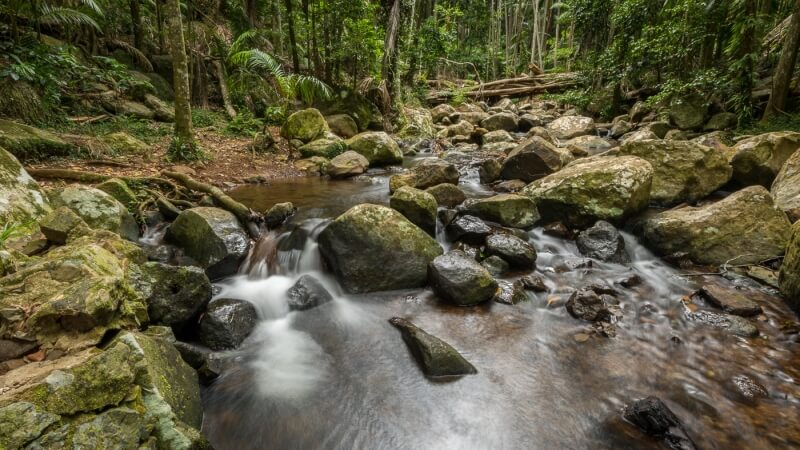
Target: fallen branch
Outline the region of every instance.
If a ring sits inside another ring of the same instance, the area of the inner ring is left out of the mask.
[[[157,177],[131,177],[99,174],[95,173],[68,169],[51,169],[47,168],[41,169],[27,167],[26,170],[34,179],[48,179],[72,181],[95,184],[96,183],[101,183],[114,178],[120,179],[129,185],[135,185],[140,184],[161,186],[176,192],[180,192],[180,188],[169,180]]]

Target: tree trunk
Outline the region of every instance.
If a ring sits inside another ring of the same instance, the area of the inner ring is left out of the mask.
[[[191,112],[190,97],[189,70],[183,32],[182,21],[179,0],[168,0],[166,4],[167,28],[172,59],[173,70],[175,103],[175,123],[174,132],[177,143],[181,145],[186,144],[192,145],[194,141]]]
[[[285,5],[287,12],[287,20],[293,66],[294,72],[299,72],[300,68],[298,51],[297,50],[296,38],[294,26],[294,18],[292,2],[294,0],[284,0]]]
[[[215,69],[217,77],[219,81],[221,95],[223,100],[224,107],[228,116],[232,119],[236,118],[237,113],[231,102],[223,66],[219,60],[213,60],[212,63]]]
[[[165,49],[164,35],[163,24],[163,13],[162,15],[163,0],[155,0],[156,21],[158,42],[160,52],[163,53]]]
[[[387,21],[384,50],[384,55],[382,63],[382,77],[387,83],[387,91],[392,92],[394,76],[394,63],[396,60],[397,41],[400,27],[400,12],[401,0],[394,0],[393,4],[388,16]]]
[[[141,19],[140,5],[139,0],[131,0],[129,1],[131,15],[134,46],[137,50],[143,51],[142,18]]]
[[[797,0],[794,12],[791,19],[788,32],[785,38],[781,55],[773,79],[773,84],[771,94],[763,116],[762,120],[767,120],[777,113],[782,112],[785,108],[795,64],[797,60],[798,50],[800,43],[800,0]]]

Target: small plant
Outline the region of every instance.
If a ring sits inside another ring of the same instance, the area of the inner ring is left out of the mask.
[[[0,248],[4,248],[7,241],[13,237],[17,236],[27,231],[29,227],[33,224],[33,221],[23,223],[15,222],[9,222],[4,224],[2,228],[0,228]]]
[[[286,118],[286,108],[283,106],[270,106],[265,109],[264,114],[264,119],[267,124],[272,125],[281,125],[285,122]]]
[[[202,128],[216,126],[224,122],[225,119],[217,112],[209,109],[199,108],[192,108],[192,122],[195,127]]]
[[[466,90],[463,88],[454,88],[452,96],[449,103],[453,106],[458,106],[466,102],[467,99],[466,94]]]
[[[241,136],[254,137],[264,129],[264,121],[255,117],[248,111],[244,111],[239,114],[226,125],[225,132],[228,134],[236,136]]]
[[[189,142],[185,142],[175,137],[171,142],[167,150],[166,159],[169,162],[184,162],[205,161],[209,159],[209,157],[205,151],[200,147],[196,141]]]

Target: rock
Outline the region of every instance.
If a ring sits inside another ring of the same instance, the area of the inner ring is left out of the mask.
[[[725,314],[719,314],[707,311],[700,311],[693,313],[687,313],[687,319],[698,322],[706,325],[722,329],[731,334],[743,337],[755,337],[759,335],[758,328],[750,321],[744,318],[738,316]]]
[[[466,195],[457,185],[449,183],[442,183],[425,189],[425,191],[433,196],[440,207],[454,208],[462,203],[466,200]]]
[[[150,151],[150,146],[142,141],[124,132],[115,132],[102,137],[101,140],[117,153],[124,155],[147,155]]]
[[[410,170],[404,174],[395,175],[390,178],[390,191],[393,192],[403,186],[413,187],[419,189],[426,189],[443,183],[458,184],[460,175],[455,165],[446,161],[436,158],[425,158]]]
[[[48,214],[51,210],[47,197],[35,180],[31,177],[14,156],[0,147],[0,224],[17,227],[20,236],[32,234],[35,229],[34,222]],[[7,245],[12,243],[14,236],[8,236]],[[3,136],[0,132],[0,142]]]
[[[643,101],[637,101],[630,110],[629,114],[632,121],[635,122],[642,122],[646,116],[647,116],[652,112],[652,108]]]
[[[502,193],[517,193],[526,187],[527,183],[521,180],[507,180],[494,184],[492,187],[494,191]]]
[[[388,321],[401,331],[402,338],[425,374],[430,377],[452,377],[474,374],[478,371],[456,350],[450,345],[438,338],[425,332],[406,319],[395,317]]]
[[[700,129],[705,123],[706,108],[700,105],[701,102],[691,100],[673,104],[669,111],[670,122],[678,128],[682,130],[693,130]]]
[[[310,108],[293,113],[288,117],[281,130],[281,135],[288,140],[298,139],[304,143],[308,143],[317,139],[325,135],[329,130],[327,123],[318,109]]]
[[[287,292],[288,302],[290,310],[307,310],[329,302],[334,300],[332,296],[322,284],[319,280],[310,275],[302,275]]]
[[[233,214],[225,210],[212,207],[198,207],[184,210],[168,229],[167,237],[183,249],[186,255],[194,259],[206,272],[210,279],[214,280],[236,273],[240,264],[246,256],[250,245],[249,238]]]
[[[472,199],[465,202],[464,207],[467,213],[478,217],[482,219],[498,223],[504,226],[523,229],[532,227],[539,219],[535,204],[527,197],[514,194],[499,194],[491,197],[480,199]]]
[[[688,135],[685,131],[681,130],[677,130],[673,129],[668,131],[665,135],[663,139],[666,140],[679,141],[683,141],[688,140]]]
[[[598,221],[590,228],[582,232],[577,236],[576,243],[580,253],[584,256],[602,261],[622,264],[626,264],[630,262],[630,257],[626,251],[624,239],[615,227],[611,224],[605,221]]]
[[[434,123],[439,123],[446,117],[448,117],[456,112],[455,108],[450,105],[445,103],[446,104],[440,104],[430,110]]]
[[[394,192],[390,199],[390,207],[396,210],[402,214],[410,221],[432,236],[436,235],[436,228],[437,202],[434,196],[424,191],[410,187],[404,186]]]
[[[345,139],[355,136],[359,131],[358,126],[353,118],[347,114],[337,114],[325,117],[326,122],[333,133]]]
[[[481,265],[493,276],[499,276],[509,271],[510,267],[509,263],[504,260],[498,256],[492,255],[481,261]],[[468,254],[471,258],[474,255]],[[479,252],[479,248],[476,254]]]
[[[657,139],[665,139],[668,133],[671,131],[671,127],[668,122],[660,121],[655,121],[643,125],[640,129],[649,131],[656,135]],[[681,132],[678,130],[672,130],[679,133]]]
[[[365,132],[357,135],[347,140],[346,143],[349,149],[358,153],[365,157],[369,162],[370,166],[382,166],[402,163],[403,157],[401,150],[395,141],[387,134],[383,132]]]
[[[502,165],[500,177],[507,180],[514,179],[520,179],[527,182],[531,182],[558,171],[574,159],[568,150],[556,147],[539,137],[533,137],[523,142],[509,153]]]
[[[327,158],[316,156],[310,158],[302,159],[295,161],[294,165],[299,171],[304,172],[310,175],[326,175],[330,162]]]
[[[775,200],[776,206],[787,213],[790,217],[792,221],[800,220],[800,150],[798,150],[786,161],[772,184],[771,192]]]
[[[362,174],[366,171],[369,166],[369,161],[362,155],[353,151],[347,151],[331,159],[327,172],[332,178],[345,178]]]
[[[734,153],[730,162],[734,169],[733,179],[744,186],[755,184],[759,184],[769,188],[785,164],[800,148],[800,133],[792,132],[774,132],[764,134],[739,141],[733,148]],[[795,160],[800,161],[800,157],[796,157]]]
[[[654,173],[650,201],[662,205],[672,205],[700,200],[726,184],[731,179],[732,169],[724,154],[707,147],[689,142],[656,140],[625,143],[619,150],[619,154],[639,157],[648,161],[654,169]]]
[[[354,119],[358,126],[359,131],[372,130],[383,130],[383,118],[377,106],[371,101],[364,96],[353,91],[347,90],[341,90],[330,97],[316,102],[316,106],[326,115],[345,114],[349,115]]]
[[[637,157],[626,156],[615,158],[602,158],[568,166],[560,171],[531,183],[521,193],[532,199],[536,205],[539,213],[545,223],[560,221],[570,226],[577,227],[589,226],[599,219],[617,223],[646,208],[649,202],[653,173],[653,168],[647,161]]]
[[[727,313],[742,316],[753,316],[763,313],[762,308],[756,301],[752,300],[741,290],[727,288],[714,284],[702,286],[698,293],[710,303]]]
[[[508,131],[504,130],[498,130],[494,131],[487,133],[482,136],[482,142],[484,146],[488,144],[499,143],[513,142],[515,140]]]
[[[37,438],[49,427],[59,421],[59,416],[39,409],[34,404],[27,402],[17,402],[0,408],[0,447],[6,449],[18,449],[23,447]]]
[[[566,147],[574,156],[577,153],[581,153],[587,156],[591,156],[606,152],[611,149],[611,144],[604,139],[594,135],[587,135],[574,138],[566,142]]]
[[[489,272],[475,260],[466,256],[462,251],[452,251],[446,254],[437,257],[428,265],[428,278],[434,292],[439,298],[460,306],[472,306],[490,300],[496,292],[498,285]]]
[[[635,142],[655,140],[659,139],[657,135],[651,131],[647,129],[642,129],[627,133],[620,138],[620,143],[623,144]]]
[[[152,120],[156,117],[154,111],[141,103],[124,99],[117,98],[116,99],[105,102],[104,107],[117,114],[147,120]]]
[[[199,338],[202,343],[213,350],[236,349],[253,330],[257,323],[257,313],[253,304],[244,300],[220,298],[211,301],[201,319],[199,325]]]
[[[55,208],[64,206],[69,208],[85,221],[91,228],[111,231],[125,238],[133,241],[137,240],[139,231],[137,223],[126,207],[110,195],[98,189],[81,185],[71,185],[61,189],[56,189],[50,193],[50,204]]]
[[[297,210],[291,202],[275,203],[264,215],[265,222],[269,228],[277,228],[289,219]]]
[[[556,139],[563,140],[569,140],[579,136],[587,135],[595,133],[595,125],[594,120],[588,117],[578,116],[563,116],[547,124],[546,128]]]
[[[138,201],[136,195],[124,181],[118,178],[113,178],[94,186],[98,189],[109,194],[131,211],[135,211]]]
[[[154,117],[156,120],[170,123],[175,121],[175,112],[174,108],[152,94],[145,94],[144,99],[144,104],[153,111]]]
[[[513,267],[523,269],[534,269],[537,256],[534,246],[522,239],[513,235],[499,234],[490,235],[486,240],[486,252],[490,255],[499,256]]]
[[[723,112],[714,115],[710,119],[706,124],[703,129],[707,131],[717,131],[730,129],[735,128],[738,124],[738,119],[737,115],[732,113],[727,112]]]
[[[438,133],[438,137],[448,138],[458,136],[470,136],[474,130],[474,126],[469,121],[463,120],[447,127]]]
[[[769,397],[769,393],[765,387],[752,378],[743,374],[732,376],[731,383],[741,397],[745,400],[751,401],[758,398],[765,398]]]
[[[426,284],[428,263],[443,252],[435,240],[400,214],[392,209],[382,206],[367,204],[361,204],[353,207],[333,221],[321,232],[318,239],[320,251],[329,268],[333,270],[346,292],[359,293],[420,287]]]
[[[632,132],[634,125],[628,120],[617,120],[615,119],[612,125],[611,129],[609,133],[612,137],[618,138]]]
[[[529,275],[518,280],[522,283],[522,288],[535,292],[547,292],[548,289],[544,281],[541,276],[535,275]]]
[[[37,128],[8,120],[0,119],[0,146],[15,157],[23,161],[35,160],[68,155],[78,149],[74,146],[54,134]],[[9,158],[5,156],[1,159],[5,160]]]
[[[780,290],[790,305],[796,308],[800,308],[800,220],[793,225],[790,239],[787,245],[785,257],[781,266],[779,277]]]
[[[783,254],[788,240],[791,225],[783,212],[776,209],[768,191],[760,186],[751,186],[735,193],[720,201],[701,207],[682,207],[662,212],[644,220],[639,227],[639,231],[646,245],[661,255],[668,255],[678,252],[686,252],[691,260],[698,264],[720,265],[733,260],[738,264],[750,264]]]
[[[428,109],[424,108],[413,108],[405,107],[402,109],[403,115],[404,125],[397,133],[397,137],[403,141],[408,142],[419,142],[425,139],[431,139],[435,137],[436,133],[434,128],[432,115]]]
[[[482,184],[486,184],[491,183],[500,178],[503,167],[502,162],[494,158],[490,158],[482,161],[479,166],[479,179]]]
[[[40,229],[49,242],[59,245],[63,245],[67,243],[68,239],[72,239],[89,234],[90,230],[87,224],[76,214],[70,209],[66,207],[59,207],[41,220],[39,224]]]
[[[623,417],[646,434],[663,439],[668,448],[674,450],[693,450],[697,448],[693,441],[688,435],[678,417],[657,397],[648,397],[636,401],[626,406],[623,413]]]
[[[481,127],[489,131],[505,130],[506,131],[517,131],[518,125],[518,119],[516,115],[509,112],[500,112],[483,119],[480,123]]]
[[[164,218],[171,221],[177,218],[180,214],[181,210],[170,201],[166,198],[162,196],[158,196],[156,200],[156,205],[159,211]]]
[[[499,287],[493,299],[493,302],[511,305],[515,305],[529,300],[521,281],[513,282],[502,280],[498,282]]]
[[[326,133],[322,135],[322,137],[314,140],[298,148],[300,153],[304,158],[319,157],[330,159],[345,152],[347,148],[347,146],[343,140],[337,136],[331,133]]]
[[[602,294],[597,292],[590,287],[576,290],[570,297],[565,305],[568,312],[575,318],[581,319],[590,322],[607,321],[613,316],[608,307],[607,300],[607,294]]]
[[[196,320],[205,309],[212,296],[212,289],[210,281],[202,269],[195,267],[185,267],[173,266],[158,262],[148,262],[141,265],[139,270],[134,272],[132,284],[136,292],[146,301],[149,319],[154,323],[163,324],[180,330],[185,326]]]
[[[488,236],[492,233],[492,229],[477,217],[466,215],[457,218],[451,222],[446,226],[446,230],[448,238],[453,241],[462,240],[469,243],[482,244]]]

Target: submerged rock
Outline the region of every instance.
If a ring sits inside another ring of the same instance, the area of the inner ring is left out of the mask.
[[[529,182],[542,178],[559,170],[574,159],[567,149],[558,148],[540,137],[534,136],[520,144],[510,152],[502,165],[500,177],[507,180],[518,179]]]
[[[800,133],[792,132],[772,132],[745,139],[737,143],[733,148],[734,153],[730,162],[734,169],[733,179],[744,186],[756,184],[769,188],[775,178],[788,159],[800,149]]]
[[[700,311],[692,313],[687,313],[687,318],[692,321],[698,322],[713,327],[722,329],[736,336],[749,337],[755,337],[759,335],[759,331],[755,324],[749,320],[738,316],[726,314],[720,314],[707,311]]]
[[[303,275],[297,281],[287,292],[288,302],[290,310],[305,310],[313,308],[334,300],[332,296],[318,279],[310,275]]]
[[[357,135],[351,138],[346,141],[347,148],[360,154],[366,158],[369,162],[370,166],[382,166],[402,163],[403,157],[402,152],[396,142],[387,134],[383,132],[366,132]]]
[[[617,229],[610,223],[603,221],[598,221],[590,228],[578,234],[576,242],[579,252],[584,256],[602,261],[622,264],[626,264],[630,262],[630,258],[625,248],[625,243],[624,239]]]
[[[390,207],[396,210],[402,214],[413,223],[431,235],[435,235],[436,231],[437,217],[437,203],[433,195],[421,190],[405,186],[394,192],[390,199]]]
[[[203,344],[214,350],[224,350],[237,348],[253,330],[257,323],[257,312],[252,303],[243,300],[219,298],[211,301],[199,324],[199,338]]]
[[[453,377],[478,373],[475,367],[466,360],[460,353],[447,343],[436,337],[427,333],[406,319],[395,317],[388,321],[401,331],[402,338],[426,375],[430,377]]]
[[[489,272],[474,259],[459,251],[452,251],[444,255],[436,257],[428,266],[428,278],[435,294],[439,297],[454,304],[462,306],[472,306],[490,300],[494,295],[498,287],[497,283]]]
[[[51,192],[50,197],[51,203],[54,208],[65,206],[69,208],[84,220],[91,228],[95,229],[112,231],[129,240],[135,241],[138,237],[139,230],[136,221],[125,206],[108,194],[98,189],[80,185],[71,185],[59,190]]]
[[[756,301],[749,299],[744,291],[724,287],[714,284],[702,286],[698,293],[710,303],[718,307],[727,313],[742,316],[754,316],[762,313],[762,308]]]
[[[296,139],[306,143],[313,141],[325,135],[329,130],[327,123],[318,109],[310,108],[291,114],[287,119],[281,130],[281,136],[290,141]]]
[[[384,206],[365,204],[355,206],[330,223],[319,236],[319,248],[324,259],[346,291],[354,293],[362,293],[387,290],[421,287],[426,284],[428,263],[442,253],[442,249],[432,237],[409,221],[400,213]]]
[[[533,245],[522,239],[513,235],[501,234],[496,234],[489,236],[486,240],[486,253],[497,256],[508,262],[513,267],[523,269],[530,269],[534,268],[537,257],[536,251]]]
[[[657,397],[648,397],[636,401],[628,405],[623,412],[623,417],[646,434],[663,439],[667,447],[673,450],[693,450],[697,448],[686,432],[683,425],[676,415]]]
[[[464,205],[464,209],[468,214],[476,216],[482,219],[494,222],[504,226],[523,229],[532,227],[538,219],[538,212],[534,203],[530,198],[521,195],[511,194],[499,194],[488,198],[468,200]]]

